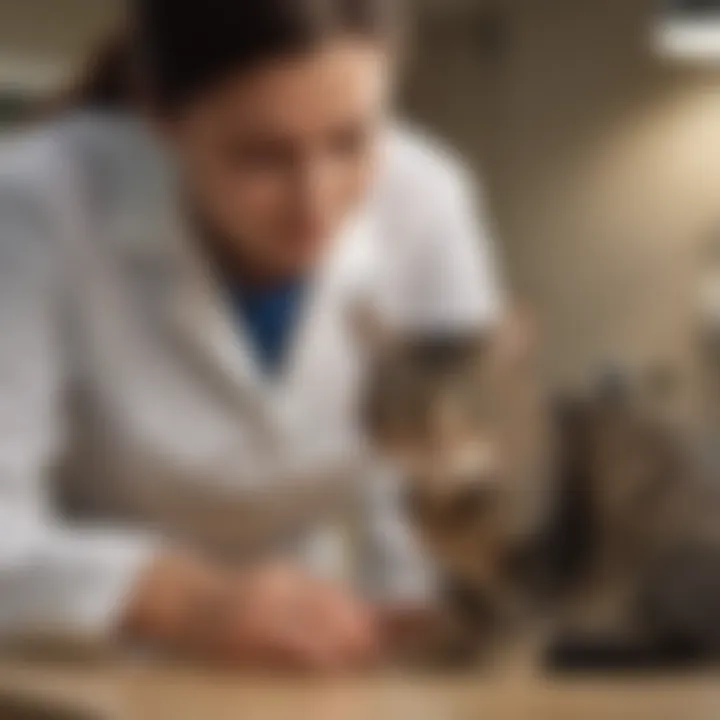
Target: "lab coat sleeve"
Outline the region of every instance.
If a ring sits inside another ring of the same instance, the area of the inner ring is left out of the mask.
[[[412,242],[411,258],[407,263],[409,293],[406,322],[411,326],[429,330],[485,327],[495,322],[503,308],[503,291],[498,260],[491,236],[490,224],[478,183],[458,164],[448,162],[439,166],[438,171],[428,173],[417,189],[418,199],[409,204],[413,207]]]
[[[435,216],[429,220],[428,229],[430,276],[428,287],[428,297],[451,322],[474,324],[484,326],[496,321],[501,311],[503,300],[498,258],[491,237],[491,229],[482,191],[467,173],[459,171],[454,181],[449,182],[447,205],[437,207]]]
[[[51,502],[50,469],[62,442],[61,400],[64,376],[56,316],[62,264],[57,219],[51,211],[51,198],[40,189],[51,171],[43,153],[37,179],[24,182],[26,163],[15,164],[10,160],[0,166],[0,638],[52,635],[94,641],[112,633],[125,596],[141,567],[153,552],[152,542],[122,533],[74,529],[55,515]]]

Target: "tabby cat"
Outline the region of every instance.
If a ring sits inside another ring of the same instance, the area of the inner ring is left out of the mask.
[[[543,391],[526,333],[514,322],[479,335],[468,333],[383,339],[377,348],[367,387],[364,418],[368,435],[380,454],[396,468],[406,491],[406,510],[416,532],[445,574],[449,615],[463,642],[452,649],[465,660],[496,646],[519,629],[531,626],[549,627],[543,658],[548,666],[564,669],[645,667],[717,659],[720,655],[720,493],[698,469],[681,436],[629,394],[611,386],[584,398],[559,402]]]

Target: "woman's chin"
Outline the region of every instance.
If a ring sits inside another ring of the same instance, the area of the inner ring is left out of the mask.
[[[321,262],[328,251],[329,243],[317,239],[307,240],[301,238],[297,240],[293,239],[284,244],[275,252],[275,259],[278,267],[284,274],[297,276],[308,274]]]

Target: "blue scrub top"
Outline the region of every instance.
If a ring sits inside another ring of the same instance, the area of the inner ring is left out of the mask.
[[[305,283],[301,280],[293,280],[265,288],[245,288],[235,285],[230,286],[230,296],[233,308],[254,344],[258,357],[263,368],[268,374],[275,374],[280,368],[286,356],[294,330],[299,318],[305,291]]]

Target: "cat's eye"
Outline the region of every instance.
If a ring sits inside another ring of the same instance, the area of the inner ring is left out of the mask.
[[[499,405],[495,394],[492,388],[484,387],[481,389],[477,389],[469,398],[471,405],[473,416],[476,422],[487,423],[493,423],[497,418],[499,410]]]
[[[403,497],[403,504],[410,518],[415,521],[421,522],[427,520],[429,513],[429,508],[427,500],[415,489],[413,480],[410,478],[409,487],[404,490]]]

